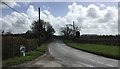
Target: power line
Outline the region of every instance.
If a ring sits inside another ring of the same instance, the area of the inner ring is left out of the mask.
[[[25,15],[22,14],[18,11],[11,7],[7,4],[5,2],[1,2],[4,4],[8,7],[17,12],[21,15],[26,17]],[[30,19],[30,18],[27,17],[27,18]]]

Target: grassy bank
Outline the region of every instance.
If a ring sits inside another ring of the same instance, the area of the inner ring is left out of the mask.
[[[92,53],[103,56],[111,58],[118,59],[120,58],[120,55],[118,53],[118,48],[120,48],[120,47],[116,46],[107,45],[93,44],[84,44],[76,43],[72,41],[68,40],[70,41],[67,40],[65,41],[64,41],[67,45],[73,48],[81,50]]]
[[[32,60],[36,58],[44,53],[45,53],[46,49],[47,51],[47,45],[49,44],[43,44],[35,50],[27,52],[26,51],[26,56],[22,56],[18,57],[10,58],[6,60],[2,61],[4,67],[5,66],[10,66],[24,63],[25,62],[31,61]]]

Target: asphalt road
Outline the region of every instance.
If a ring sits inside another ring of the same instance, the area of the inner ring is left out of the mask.
[[[71,67],[118,67],[118,60],[108,58],[96,55],[89,53],[74,49],[65,45],[64,43],[58,40],[55,41],[49,44],[49,52],[55,59],[59,61],[59,63],[60,63],[66,66]]]

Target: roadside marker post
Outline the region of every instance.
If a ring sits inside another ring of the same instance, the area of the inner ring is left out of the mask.
[[[25,56],[25,46],[24,45],[20,45],[20,54],[23,56]]]

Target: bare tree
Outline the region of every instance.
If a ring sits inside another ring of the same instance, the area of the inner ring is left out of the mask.
[[[61,29],[61,34],[62,32],[65,37],[78,36],[79,38],[80,32],[79,31],[79,27],[77,25],[76,27],[73,21],[73,24],[66,24],[64,28],[63,26]]]

